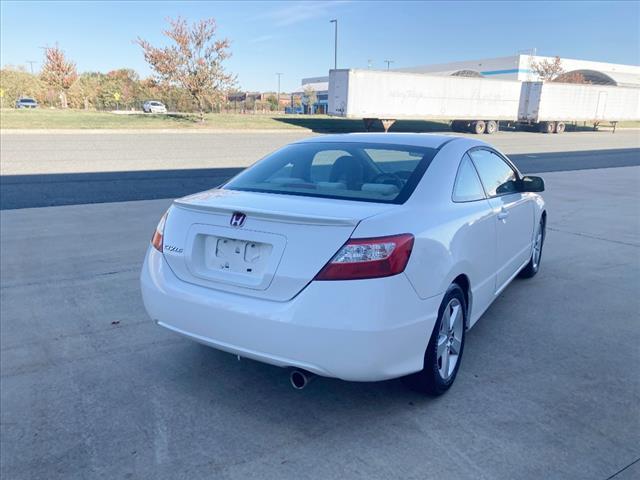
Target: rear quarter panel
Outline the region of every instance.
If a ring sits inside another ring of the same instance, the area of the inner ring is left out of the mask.
[[[449,286],[458,275],[467,275],[471,288],[471,307],[470,324],[474,323],[494,298],[495,286],[495,224],[491,208],[487,200],[454,204],[451,198],[453,186],[460,160],[467,150],[483,143],[473,140],[460,138],[444,146],[432,162],[420,183],[408,201],[398,210],[381,214],[363,221],[352,236],[365,237],[406,233],[412,233],[415,237],[414,248],[405,272],[420,299],[442,296]]]

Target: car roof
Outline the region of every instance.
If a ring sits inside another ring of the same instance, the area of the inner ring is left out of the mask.
[[[460,139],[468,140],[468,138],[454,135],[446,134],[410,133],[350,133],[346,134],[332,134],[315,136],[301,140],[295,143],[324,143],[328,142],[369,143],[378,143],[380,144],[414,146],[432,148],[438,148],[447,143]],[[485,142],[476,141],[479,145]]]

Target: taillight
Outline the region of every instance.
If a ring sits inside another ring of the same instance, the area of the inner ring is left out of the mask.
[[[163,237],[164,229],[168,212],[168,211],[163,214],[152,236],[151,243],[155,249],[162,253],[163,251]]]
[[[392,236],[373,238],[350,239],[318,274],[314,280],[342,280],[376,278],[391,276],[403,272],[408,262],[414,242],[414,236],[410,234],[401,234]]]

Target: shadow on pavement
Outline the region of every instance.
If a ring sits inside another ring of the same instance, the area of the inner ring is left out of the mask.
[[[9,209],[110,202],[175,198],[216,187],[240,172],[243,168],[212,168],[210,169],[164,170],[144,171],[27,175],[0,176],[0,210]]]
[[[364,123],[361,119],[348,119],[336,117],[321,118],[301,116],[299,117],[272,117],[277,121],[300,127],[309,129],[317,133],[341,133],[362,132],[366,131]],[[450,132],[449,122],[441,122],[417,120],[399,120],[391,127],[390,132],[411,132],[415,133],[436,132]],[[376,132],[382,132],[384,131],[380,123],[376,123],[371,131]]]
[[[175,198],[216,187],[241,171],[243,168],[211,168],[207,169],[194,169],[60,174],[8,175],[0,176],[0,209],[10,209],[96,203],[101,203],[168,198]],[[522,173],[534,173],[633,166],[640,166],[640,148],[562,152],[519,154],[514,154],[509,156]]]

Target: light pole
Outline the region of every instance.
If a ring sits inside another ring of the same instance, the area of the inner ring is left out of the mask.
[[[278,78],[278,82],[277,99],[277,106],[276,111],[279,112],[280,102],[280,83],[281,77],[283,74],[284,73],[276,72],[276,74]]]
[[[27,60],[26,63],[30,64],[30,70],[32,75],[34,73],[33,68],[33,64],[36,63],[37,63],[37,61],[33,61]]]
[[[392,60],[384,60],[385,63],[387,63],[387,70],[391,69],[390,68],[390,64],[395,62]]]
[[[334,20],[330,20],[330,23],[334,23],[335,24],[334,35],[334,69],[337,69],[337,59],[338,39],[338,20],[336,19],[332,19]]]

